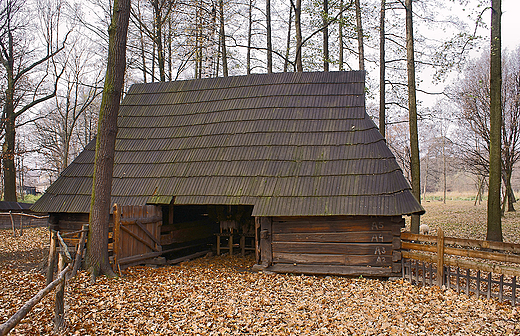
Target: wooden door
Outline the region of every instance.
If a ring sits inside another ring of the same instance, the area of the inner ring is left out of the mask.
[[[114,207],[114,266],[122,265],[150,259],[162,255],[162,247],[160,241],[161,236],[162,214],[160,207],[151,205],[139,206],[124,206],[120,207],[116,205]]]

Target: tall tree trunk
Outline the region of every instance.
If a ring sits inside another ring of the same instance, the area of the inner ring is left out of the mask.
[[[228,71],[227,54],[225,36],[225,32],[224,11],[224,4],[223,0],[219,0],[219,4],[220,26],[220,41],[222,56],[222,60],[223,76],[226,77],[228,76]]]
[[[252,37],[253,16],[252,14],[253,4],[253,0],[249,0],[248,19],[248,39],[246,61],[247,75],[251,75],[251,57]]]
[[[358,48],[359,64],[359,70],[365,70],[364,63],[364,52],[363,31],[362,24],[361,9],[360,0],[355,0],[356,13],[357,31]]]
[[[380,17],[380,35],[379,39],[380,43],[380,80],[379,78],[380,86],[380,93],[379,116],[379,130],[382,136],[386,138],[386,98],[385,85],[386,77],[385,73],[386,69],[385,46],[385,24],[386,0],[381,0]]]
[[[487,240],[498,241],[502,241],[501,211],[500,206],[501,168],[501,128],[502,122],[501,99],[502,74],[501,65],[501,0],[492,0],[491,37],[490,76],[490,154],[488,201],[487,234]]]
[[[296,4],[294,9],[295,13],[295,18],[296,40],[296,60],[295,58],[296,68],[297,72],[303,72],[302,57],[302,46],[303,40],[302,42],[301,21],[301,0],[296,0]]]
[[[288,25],[287,36],[286,47],[284,64],[284,68],[283,72],[287,72],[288,71],[289,57],[290,50],[291,34],[292,20],[293,20],[292,16],[293,12],[293,6],[291,5],[290,7]]]
[[[271,2],[270,0],[266,0],[266,15],[267,43],[267,71],[268,73],[272,73],[273,69],[273,60],[272,39],[271,12]]]
[[[154,13],[155,17],[155,43],[157,47],[157,58],[159,70],[160,80],[162,82],[166,82],[165,69],[164,51],[163,49],[162,22],[161,7],[159,4],[158,0],[153,0]]]
[[[110,266],[108,256],[108,237],[109,219],[111,204],[111,192],[115,146],[115,141],[117,133],[117,119],[124,80],[126,61],[126,47],[130,7],[130,0],[114,0],[112,19],[109,29],[109,44],[107,68],[99,116],[98,133],[96,141],[96,148],[92,195],[90,215],[90,220],[86,263],[93,280],[100,274],[115,275]]]
[[[415,72],[414,51],[413,22],[412,0],[405,0],[406,18],[406,36],[407,58],[408,90],[409,125],[410,138],[411,170],[412,193],[420,204],[421,201],[420,176],[420,162],[419,153],[418,132],[417,115],[416,92]],[[411,233],[419,233],[420,219],[420,215],[412,215],[411,222]]]
[[[343,71],[344,69],[344,35],[343,37],[344,19],[343,13],[344,5],[344,0],[340,0],[340,8],[339,25],[338,29],[339,57],[339,71]]]
[[[323,61],[324,71],[327,72],[329,71],[329,56],[328,25],[328,0],[323,0],[323,54]]]

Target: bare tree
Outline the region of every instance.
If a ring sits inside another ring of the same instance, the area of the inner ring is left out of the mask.
[[[115,145],[117,130],[117,119],[124,80],[126,59],[126,45],[130,11],[130,0],[114,0],[112,22],[109,28],[109,48],[107,68],[99,117],[98,132],[96,140],[96,150],[90,218],[86,263],[93,280],[100,274],[115,275],[110,266],[108,258],[108,229],[111,204],[111,192]]]
[[[29,12],[28,3],[18,0],[3,0],[0,4],[0,62],[5,72],[5,80],[3,94],[3,108],[0,128],[4,134],[4,142],[2,150],[2,157],[4,173],[4,200],[9,201],[16,201],[16,173],[15,169],[16,121],[19,117],[37,105],[54,97],[56,93],[57,83],[62,72],[52,60],[63,49],[68,33],[60,39],[60,22],[63,6],[61,2],[56,3],[40,1],[36,12]],[[33,15],[40,15],[40,20],[34,20],[37,24],[26,19]],[[43,43],[38,45],[39,37],[43,38]]]

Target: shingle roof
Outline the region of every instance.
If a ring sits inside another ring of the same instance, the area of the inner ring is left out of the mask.
[[[366,215],[394,215],[422,213],[423,209],[410,192],[410,188],[395,159],[375,125],[365,112],[364,97],[364,72],[329,72],[325,73],[281,73],[133,85],[124,99],[119,112],[112,196],[112,202],[124,205],[167,204],[173,199],[175,204],[254,204],[253,216]],[[37,211],[52,212],[89,212],[95,144],[91,142],[32,208]]]

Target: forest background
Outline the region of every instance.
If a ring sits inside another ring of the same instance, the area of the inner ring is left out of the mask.
[[[128,42],[125,90],[135,83],[288,71],[333,71],[366,69],[367,112],[379,126],[383,82],[386,139],[406,175],[410,180],[410,159],[404,1],[370,0],[291,0],[137,0],[132,2]],[[3,148],[1,191],[6,190],[8,174],[15,174],[17,196],[19,200],[31,201],[27,194],[44,191],[95,136],[106,60],[111,9],[106,1],[96,0],[78,2],[59,0],[0,0],[1,101],[3,105],[0,132]],[[421,191],[424,197],[446,197],[447,193],[474,197],[485,193],[488,170],[489,127],[489,3],[477,0],[430,0],[413,2],[415,57],[417,83],[419,139],[421,167]],[[513,191],[520,190],[520,176],[515,170],[520,154],[520,41],[515,33],[519,27],[514,17],[520,10],[517,1],[505,0],[503,6],[503,146],[504,186],[510,181]],[[381,68],[385,69],[385,78],[381,80]]]

